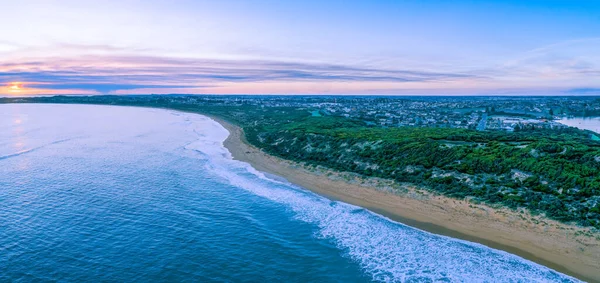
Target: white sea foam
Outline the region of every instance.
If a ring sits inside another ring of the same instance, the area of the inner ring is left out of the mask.
[[[0,112],[4,126],[22,134],[29,128],[25,127],[19,132],[23,125],[20,121],[35,119],[31,124],[40,127],[48,125],[62,125],[61,133],[71,138],[89,127],[94,127],[95,135],[103,137],[101,141],[112,140],[114,133],[112,125],[119,124],[119,135],[131,134],[136,146],[143,146],[147,139],[140,135],[139,123],[120,123],[122,119],[141,120],[145,122],[143,133],[151,133],[155,129],[161,129],[156,135],[162,136],[150,142],[164,142],[165,150],[180,149],[194,157],[201,158],[207,172],[239,188],[279,204],[289,209],[298,220],[309,223],[315,227],[315,237],[333,242],[342,253],[360,264],[375,280],[393,282],[429,281],[510,282],[577,282],[577,280],[516,256],[480,245],[427,233],[395,222],[355,206],[329,200],[284,182],[272,180],[246,163],[232,160],[230,152],[222,145],[229,133],[217,123],[203,116],[174,112],[171,120],[163,115],[147,115],[143,113],[163,110],[113,108],[110,113],[96,106],[17,105],[10,108],[13,112]],[[51,144],[57,139],[49,135],[33,135],[27,145],[31,148],[47,145],[58,146],[62,144]],[[68,110],[78,115],[43,115],[27,116],[22,113],[52,113],[59,110],[55,108],[60,106],[60,111]],[[5,144],[17,145],[21,136],[14,134]],[[7,146],[1,154],[5,157],[18,152]],[[87,123],[71,123],[72,117],[86,117]],[[189,131],[189,135],[181,135],[181,127]],[[89,147],[96,146],[91,140]]]
[[[575,279],[514,255],[478,244],[428,233],[393,221],[364,209],[340,202],[330,200],[283,182],[272,180],[246,163],[232,160],[231,154],[221,145],[229,133],[217,123],[207,118],[193,117],[194,122],[190,125],[199,136],[197,141],[185,147],[197,151],[209,160],[205,169],[235,186],[285,206],[293,211],[297,219],[315,225],[316,229],[315,237],[332,241],[346,255],[359,263],[376,281],[393,282],[429,282],[433,281],[464,282],[580,282]]]

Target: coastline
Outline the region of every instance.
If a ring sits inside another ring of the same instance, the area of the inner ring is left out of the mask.
[[[292,183],[331,199],[338,200],[365,208],[399,222],[429,232],[478,243],[511,253],[579,279],[591,282],[600,282],[600,235],[588,235],[589,229],[565,224],[538,216],[533,216],[525,212],[518,212],[501,208],[493,208],[487,205],[471,203],[466,200],[456,200],[414,188],[409,187],[401,192],[391,192],[372,180],[356,179],[340,173],[318,168],[307,168],[299,164],[266,154],[247,142],[241,128],[219,118],[208,116],[228,130],[230,134],[224,143],[234,159],[248,163],[258,170],[281,177]]]

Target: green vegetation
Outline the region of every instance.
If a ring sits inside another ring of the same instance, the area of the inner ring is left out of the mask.
[[[481,132],[459,129],[410,128],[367,128],[358,121],[349,121],[342,118],[328,117],[318,118],[308,117],[278,127],[273,125],[250,131],[249,141],[270,153],[287,159],[325,166],[335,170],[355,172],[367,176],[372,176],[417,184],[448,196],[457,198],[474,197],[487,203],[500,203],[512,208],[524,207],[562,221],[577,221],[580,225],[600,227],[600,219],[598,197],[600,193],[600,178],[598,174],[600,167],[600,148],[598,144],[589,142],[588,134],[578,130],[570,129],[553,131],[543,130],[516,133],[494,132]]]
[[[500,131],[478,131],[465,129],[404,127],[388,128],[372,126],[361,120],[328,115],[320,116],[313,115],[314,108],[265,106],[229,102],[225,99],[191,103],[176,97],[152,97],[93,97],[75,98],[65,97],[28,99],[21,102],[85,103],[129,105],[165,108],[195,112],[217,116],[243,127],[249,142],[271,154],[310,165],[320,165],[339,171],[346,171],[413,184],[455,198],[471,198],[477,201],[492,204],[500,204],[512,208],[526,208],[535,213],[543,213],[556,220],[600,228],[600,142],[590,139],[591,133],[573,128],[559,129],[525,129],[512,133]]]

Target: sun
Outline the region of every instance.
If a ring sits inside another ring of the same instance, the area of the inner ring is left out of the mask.
[[[13,83],[11,83],[9,87],[10,91],[14,92],[18,92],[22,90],[22,86],[17,82]]]

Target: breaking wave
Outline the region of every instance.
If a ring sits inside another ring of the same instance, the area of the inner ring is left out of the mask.
[[[277,181],[269,178],[246,163],[232,160],[229,152],[221,145],[229,133],[215,122],[207,118],[199,120],[203,129],[210,127],[209,131],[203,130],[197,141],[186,146],[186,149],[198,151],[208,161],[205,166],[206,170],[222,178],[234,186],[283,205],[294,213],[296,219],[312,224],[317,227],[314,236],[332,241],[348,257],[359,263],[366,272],[371,275],[373,280],[387,282],[463,282],[579,282],[578,280],[512,254],[474,243],[433,234],[399,223],[356,206],[337,201],[332,201],[288,183]],[[191,128],[197,125],[190,123]]]

